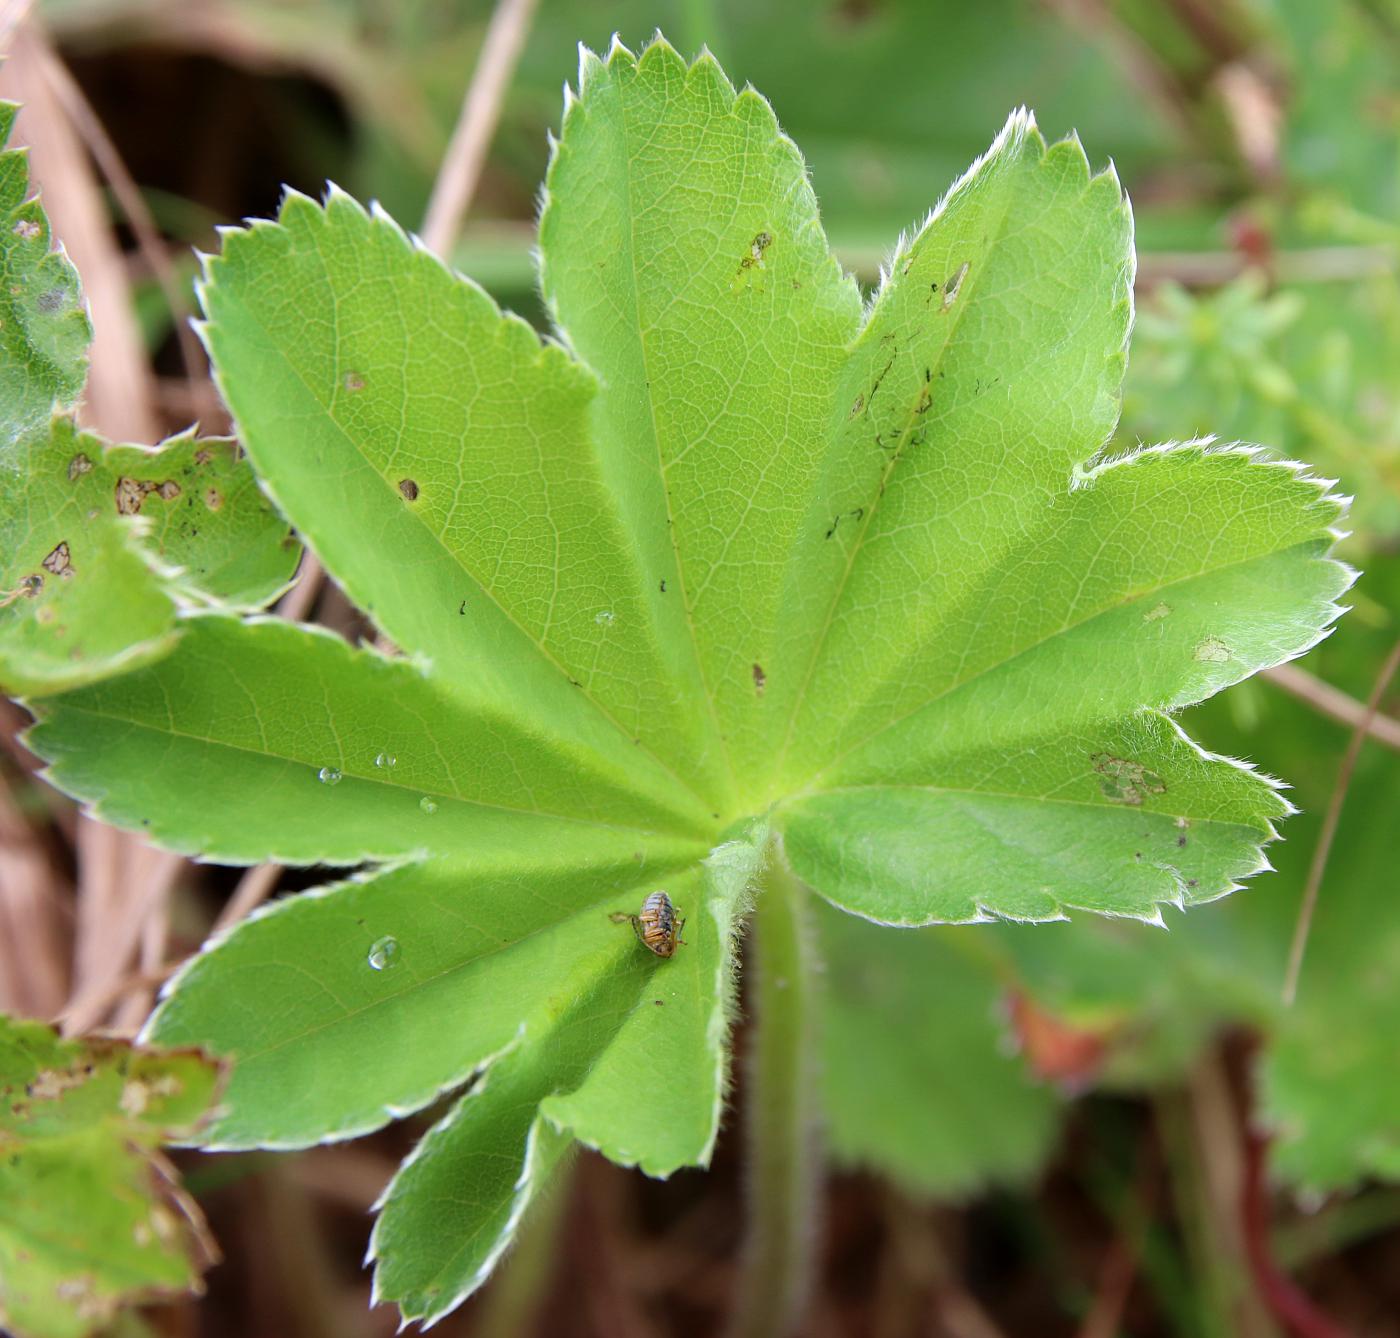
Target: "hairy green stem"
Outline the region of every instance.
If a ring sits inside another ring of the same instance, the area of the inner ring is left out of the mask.
[[[808,1294],[823,1178],[815,1077],[817,986],[815,945],[805,890],[786,868],[781,848],[774,846],[759,890],[753,928],[754,945],[745,967],[756,1021],[750,1033],[747,1089],[748,1229],[737,1301],[728,1338],[785,1338],[798,1326]]]

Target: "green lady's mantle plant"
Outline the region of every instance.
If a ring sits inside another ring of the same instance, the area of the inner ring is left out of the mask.
[[[738,926],[755,896],[754,1235],[742,1328],[779,1332],[799,1293],[809,1162],[812,972],[807,891],[882,925],[1060,918],[1073,908],[1144,919],[1221,896],[1257,870],[1287,801],[1250,768],[1196,748],[1170,714],[1318,641],[1351,574],[1328,556],[1341,505],[1324,484],[1248,449],[1173,444],[1107,460],[1132,313],[1132,219],[1113,171],[1092,174],[1077,140],[1047,145],[1022,111],[895,256],[869,304],[829,254],[801,159],[756,92],[736,93],[708,55],[688,65],[660,39],[642,53],[585,54],[550,167],[540,228],[541,278],[557,337],[544,340],[374,212],[332,189],[324,205],[289,194],[278,220],[228,232],[201,285],[205,338],[242,444],[267,494],[402,655],[352,647],[318,629],[212,611],[181,617],[174,651],[144,668],[39,702],[31,740],[54,780],[106,818],[208,859],[342,865],[359,871],[342,883],[281,901],[214,944],[180,974],[147,1029],[162,1044],[202,1044],[235,1062],[209,1147],[292,1147],[356,1136],[465,1088],[387,1188],[371,1243],[378,1295],[425,1322],[439,1318],[482,1282],[573,1139],[655,1176],[708,1161],[722,1114]],[[684,946],[663,962],[614,919],[663,887],[687,921]]]

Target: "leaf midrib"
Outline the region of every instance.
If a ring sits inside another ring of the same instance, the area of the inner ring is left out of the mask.
[[[637,268],[636,209],[633,194],[631,138],[628,122],[626,89],[617,84],[628,233],[627,267],[633,316],[642,365],[644,395],[656,458],[668,536],[675,564],[681,606],[694,664],[711,722],[713,735],[725,760],[730,789],[724,808],[733,808],[736,779],[734,765],[727,738],[720,725],[714,696],[700,651],[684,564],[681,553],[667,483],[668,466],[663,450],[651,374],[650,357],[642,315],[639,276]],[[613,392],[605,381],[599,393],[606,395]]]
[[[797,806],[805,800],[822,798],[829,795],[855,794],[868,792],[899,791],[979,797],[1022,803],[1084,807],[1099,812],[1121,813],[1125,816],[1162,819],[1185,818],[1194,825],[1228,827],[1251,832],[1267,832],[1267,818],[1258,826],[1242,820],[1201,816],[1192,813],[1105,801],[1079,799],[1048,793],[1039,795],[953,785],[939,785],[893,781],[845,785],[809,791],[794,796],[779,806],[777,811]]]
[[[843,750],[815,772],[803,788],[803,794],[829,789],[820,785],[820,779],[848,758],[880,737],[983,677],[1000,670],[1058,637],[1075,631],[1120,608],[1191,582],[1208,578],[1254,562],[1312,547],[1322,541],[1317,537],[1297,541],[1282,548],[1271,548],[1169,581],[1147,586],[1119,596],[1110,603],[1095,607],[1079,619],[1065,623],[1008,655],[951,684],[942,691],[876,728]],[[1149,704],[1146,709],[1161,710],[1156,704]],[[1131,464],[1131,456],[1120,463]]]
[[[654,834],[656,829],[638,824],[617,823],[542,809],[523,808],[464,796],[423,786],[341,772],[353,780],[372,785],[378,785],[480,809],[528,818],[538,818],[625,833]],[[251,746],[175,728],[155,725],[113,712],[104,712],[65,702],[64,712],[120,724],[159,737],[166,737],[198,743],[266,760],[313,768],[317,764],[269,750],[262,751]],[[672,834],[694,840],[682,827]]]
[[[787,758],[800,713],[817,670],[830,631],[867,535],[881,504],[894,469],[904,457],[913,424],[918,412],[917,405],[909,410],[901,434],[901,444],[885,465],[874,499],[867,508],[840,579],[828,604],[822,625],[813,643],[803,680],[794,701],[775,768],[779,773]],[[931,372],[941,369],[982,280],[983,264],[970,285],[971,273],[964,276],[955,310],[942,345],[930,366]],[[1012,181],[1003,193],[1005,197],[994,231],[983,245],[983,257],[990,257],[1001,241],[1011,209],[1016,183]],[[862,353],[860,347],[872,330],[880,309],[878,299],[851,352]],[[910,245],[911,251],[936,223],[937,219],[929,221]],[[838,444],[842,432],[838,425],[834,433]],[[905,276],[891,279],[891,288]],[[840,412],[837,404],[832,413]]]

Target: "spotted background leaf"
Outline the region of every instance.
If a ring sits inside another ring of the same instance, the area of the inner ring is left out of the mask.
[[[189,604],[251,609],[267,603],[290,581],[301,551],[232,442],[185,434],[159,448],[113,447],[77,427],[70,413],[82,395],[91,330],[75,270],[54,243],[40,201],[30,198],[24,150],[0,152],[0,686],[19,695],[61,691],[150,662],[175,644],[177,609]],[[0,144],[8,137],[16,109],[0,105]]]
[[[62,1040],[45,1024],[0,1018],[0,1202],[0,1324],[19,1338],[76,1338],[112,1321],[120,1304],[202,1288],[201,1272],[217,1259],[197,1207],[180,1188],[176,1173],[157,1151],[162,1142],[196,1133],[217,1097],[222,1077],[221,1065],[201,1053],[146,1050],[112,1039]]]

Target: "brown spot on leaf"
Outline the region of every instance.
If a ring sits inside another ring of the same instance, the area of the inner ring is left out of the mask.
[[[79,453],[70,460],[67,471],[67,476],[70,482],[74,482],[80,477],[90,472],[95,467],[93,461],[84,453]]]
[[[139,513],[146,495],[150,488],[133,477],[121,476],[115,486],[115,500],[118,513],[124,515],[134,515]]]
[[[363,390],[366,384],[365,378],[359,373],[355,371],[349,371],[344,375],[342,384],[347,392],[353,394]]]
[[[410,478],[404,478],[399,481],[398,489],[403,497],[410,502],[416,501],[420,494],[419,486],[416,481]]]
[[[99,1294],[96,1283],[91,1275],[83,1274],[76,1277],[60,1280],[55,1286],[55,1295],[58,1300],[73,1307],[80,1320],[91,1322],[100,1321],[110,1317],[111,1305]]]
[[[161,483],[156,490],[162,500],[169,501],[173,500],[181,494],[181,487],[175,480],[170,479]]]
[[[42,229],[38,223],[29,219],[22,219],[17,221],[12,230],[13,234],[24,240],[32,240],[37,238],[41,235]]]
[[[43,590],[44,580],[43,576],[37,573],[31,573],[22,578],[14,589],[7,592],[0,592],[0,609],[6,608],[21,598],[34,598]]]
[[[1167,788],[1162,778],[1138,762],[1101,753],[1090,758],[1094,769],[1099,775],[1101,791],[1110,801],[1140,807],[1145,796],[1165,793]]]
[[[752,667],[752,673],[755,690],[757,695],[761,696],[765,689],[767,678],[766,674],[761,665],[755,662]]]
[[[58,543],[42,561],[41,565],[52,574],[66,578],[70,578],[74,575],[69,544],[66,540]]]
[[[129,1119],[137,1119],[144,1114],[149,1103],[151,1093],[148,1085],[142,1080],[133,1078],[124,1083],[118,1106]]]
[[[217,488],[210,486],[203,491],[202,498],[205,506],[211,511],[219,511],[224,503],[224,496]]]
[[[59,1098],[64,1092],[83,1085],[92,1075],[92,1068],[75,1067],[68,1069],[43,1069],[26,1086],[26,1095],[35,1100],[53,1100]]]

